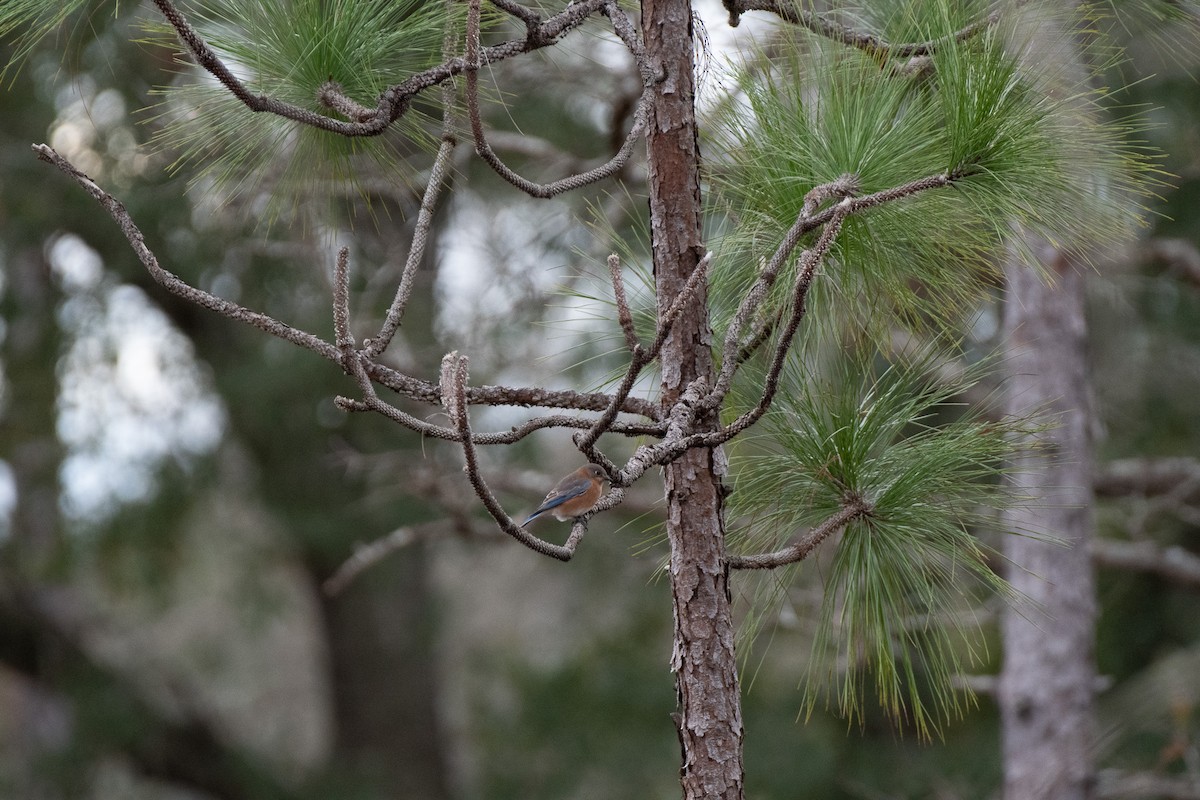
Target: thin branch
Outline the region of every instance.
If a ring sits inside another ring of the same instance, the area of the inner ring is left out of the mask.
[[[644,88],[659,80],[659,75],[649,63],[646,57],[644,47],[636,32],[632,22],[618,3],[609,0],[602,8],[602,13],[608,16],[618,37],[622,41],[633,56],[643,83]]]
[[[313,335],[285,324],[265,314],[248,309],[238,304],[218,297],[188,284],[169,271],[161,267],[156,257],[146,244],[142,233],[132,219],[124,205],[53,149],[45,144],[36,144],[31,147],[39,159],[51,164],[73,179],[106,210],[118,225],[138,258],[149,272],[153,280],[169,292],[186,300],[216,312],[231,319],[251,325],[265,332],[318,354],[332,361],[340,363],[340,354],[336,347]]]
[[[354,347],[354,340],[349,327],[349,247],[343,247],[339,250],[335,265],[333,305],[333,314],[335,337],[335,346],[344,358],[350,355]]]
[[[649,359],[655,358],[669,335],[674,323],[685,306],[692,301],[697,292],[705,283],[712,258],[712,254],[710,250],[697,264],[663,316],[656,338],[649,352]]]
[[[374,136],[381,134],[410,108],[413,97],[467,70],[466,59],[453,58],[387,88],[380,95],[375,109],[368,109],[343,96],[329,82],[320,88],[319,98],[340,113],[348,111],[354,122],[337,119],[261,94],[252,93],[230,70],[170,0],[154,0],[155,4],[175,31],[198,65],[208,71],[240,101],[254,112],[265,112],[347,137]],[[496,63],[511,57],[554,44],[559,37],[582,24],[588,17],[602,9],[609,0],[578,0],[527,33],[525,40],[510,40],[481,50],[478,59],[479,65]]]
[[[846,175],[832,183],[816,188],[807,195],[802,211],[771,260],[764,268],[759,280],[746,296],[726,336],[722,367],[710,405],[719,404],[727,392],[735,370],[746,362],[769,337],[780,321],[774,317],[764,318],[756,325],[752,334],[739,342],[741,332],[753,316],[752,312],[762,301],[775,276],[802,236],[829,222],[837,208],[829,208],[817,213],[816,208],[830,196],[847,196],[854,188],[847,182],[855,180],[854,176]],[[966,176],[967,171],[961,169],[919,179],[912,182],[861,197],[847,197],[845,202],[848,215],[859,212],[930,189],[943,188]],[[760,297],[751,296],[757,291],[762,292]]]
[[[803,27],[820,36],[883,58],[908,58],[933,55],[939,48],[972,38],[998,22],[1001,16],[998,4],[985,16],[948,35],[922,42],[904,43],[889,43],[880,37],[833,20],[826,14],[814,12],[791,0],[723,0],[730,17],[730,25],[736,27],[740,21],[740,15],[749,11],[767,11],[775,14],[787,22]]]
[[[635,343],[627,371],[612,400],[601,416],[585,434],[576,437],[575,444],[589,460],[602,465],[611,473],[614,466],[603,454],[596,450],[594,446],[599,437],[611,429],[621,406],[626,400],[642,369],[657,357],[683,307],[693,298],[705,281],[712,258],[711,250],[699,261],[683,287],[663,316],[658,333],[649,350],[644,350],[641,345]],[[613,268],[615,256],[610,256],[609,265]]]
[[[467,368],[467,357],[452,353],[445,358],[454,360],[454,396],[455,420],[464,455],[465,467],[468,479],[480,500],[503,531],[533,551],[565,562],[570,560],[582,534],[575,535],[574,528],[566,546],[557,546],[535,536],[516,524],[499,503],[480,474],[476,452],[471,433],[466,396]]]
[[[616,304],[618,320],[624,334],[627,346],[632,354],[636,354],[641,348],[636,332],[632,315],[627,299],[623,282],[619,256],[615,253],[608,256],[607,261],[613,286],[615,303]]]
[[[521,20],[529,30],[533,30],[540,26],[542,19],[539,13],[518,3],[513,0],[490,0],[491,4],[497,8]]]
[[[571,175],[547,184],[538,184],[523,177],[506,165],[488,143],[483,127],[479,101],[478,72],[482,64],[480,42],[480,0],[470,0],[467,19],[466,46],[466,95],[468,112],[476,153],[502,178],[530,196],[545,199],[600,181],[619,172],[629,160],[636,142],[644,131],[647,114],[648,94],[644,90],[634,115],[634,122],[629,133],[615,155],[606,163],[584,172]]]
[[[157,283],[174,295],[302,347],[344,367],[344,355],[337,347],[311,334],[291,327],[269,316],[217,297],[190,285],[159,265],[156,257],[146,245],[142,234],[122,204],[49,146],[42,144],[31,146],[39,159],[51,164],[72,178],[109,213],[125,235],[136,255]],[[612,396],[604,393],[581,393],[568,390],[549,390],[538,387],[483,386],[470,390],[468,398],[472,404],[504,406],[543,407],[602,412],[613,402]],[[437,386],[373,361],[361,365],[371,380],[411,399],[434,404],[439,402]],[[536,419],[507,433],[481,437],[480,443],[509,443],[535,430],[547,427],[589,428],[593,423],[589,420],[559,415]],[[639,398],[625,398],[619,409],[657,422],[662,412],[655,404]],[[611,426],[610,431],[630,436],[661,436],[666,427],[661,424],[624,424]],[[443,439],[449,429],[418,422],[418,430]],[[340,398],[339,405],[347,410],[365,410],[357,401]]]
[[[859,497],[851,500],[837,512],[799,537],[790,545],[774,552],[749,555],[730,555],[726,561],[730,569],[771,569],[798,562],[808,557],[818,545],[853,521],[870,513],[872,507]]]
[[[686,451],[687,447],[680,449],[679,444],[693,428],[696,419],[702,409],[702,400],[708,395],[708,386],[702,378],[697,378],[688,385],[670,410],[662,443],[654,445],[641,444],[637,447],[623,469],[618,473],[610,476],[614,485],[629,486],[638,480],[646,471],[655,466],[664,466]]]
[[[612,401],[612,396],[604,393],[582,393],[572,390],[552,390],[539,387],[484,386],[469,388],[469,399],[472,405],[481,405],[558,408],[582,411],[604,411]],[[437,385],[405,374],[377,362],[372,361],[365,366],[373,381],[416,401],[439,404],[440,398]],[[657,421],[661,418],[661,410],[655,403],[639,398],[628,398],[622,404],[621,411]]]
[[[376,111],[363,105],[346,95],[341,84],[336,81],[331,80],[324,83],[318,90],[317,99],[321,104],[348,118],[358,122],[367,122],[375,116]]]
[[[537,431],[552,428],[585,430],[594,426],[594,420],[584,417],[561,415],[549,415],[533,418],[504,432],[474,434],[475,444],[483,446],[506,445],[515,443]],[[372,412],[379,413],[419,433],[448,441],[458,441],[457,434],[454,430],[418,420],[414,426],[408,422],[414,418],[376,398],[374,403],[338,395],[335,399],[336,406],[346,412]],[[608,432],[630,437],[645,437],[662,438],[666,426],[659,424],[652,425],[616,422],[609,427]]]
[[[424,256],[429,232],[431,228],[435,208],[443,187],[453,151],[457,143],[452,135],[444,134],[432,167],[415,225],[409,252],[395,296],[387,311],[385,319],[377,336],[364,345],[364,354],[371,358],[378,357],[386,350],[400,326],[414,286],[416,272]]]
[[[773,317],[767,316],[756,326],[753,334],[745,340],[738,350],[735,360],[739,367],[751,358],[758,349],[770,336],[775,326],[775,321]]]
[[[780,375],[793,339],[806,311],[805,301],[816,270],[824,259],[850,211],[854,199],[846,197],[831,209],[832,215],[813,247],[804,251],[798,262],[796,278],[793,285],[792,312],[786,326],[777,341],[772,361],[765,378],[763,392],[756,406],[727,425],[717,430],[690,434],[676,439],[671,437],[671,425],[663,442],[652,447],[655,452],[654,460],[660,464],[670,463],[687,450],[696,447],[715,447],[725,443],[756,423],[769,409],[778,390]],[[710,410],[711,393],[698,404],[692,418],[699,412]]]
[[[1101,538],[1092,541],[1092,559],[1100,566],[1147,572],[1193,588],[1200,588],[1200,557],[1180,546],[1163,547],[1151,541],[1131,542]]]
[[[704,435],[715,444],[722,444],[757,422],[768,410],[778,389],[779,379],[793,339],[806,311],[807,295],[817,268],[822,263],[838,234],[847,215],[851,198],[846,198],[835,206],[835,213],[811,249],[805,250],[799,259],[792,297],[792,312],[787,324],[778,338],[773,358],[765,378],[763,392],[756,407],[740,416],[729,425],[714,433]]]
[[[333,574],[322,583],[322,591],[329,596],[338,595],[363,572],[381,561],[392,553],[407,546],[417,540],[418,536],[416,529],[411,527],[400,527],[386,536],[368,543],[360,543],[356,545],[353,554],[341,564]]]
[[[726,333],[723,349],[722,365],[716,381],[710,403],[714,408],[720,404],[729,391],[735,372],[766,339],[774,324],[768,319],[744,342],[742,332],[758,312],[787,260],[795,250],[804,234],[810,230],[809,224],[820,205],[830,199],[849,197],[858,189],[858,177],[848,173],[832,182],[815,187],[806,194],[801,211],[772,256],[763,266],[755,282],[745,295]]]

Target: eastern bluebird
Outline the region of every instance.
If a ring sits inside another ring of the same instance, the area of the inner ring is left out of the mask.
[[[603,489],[603,483],[609,479],[601,466],[594,464],[587,464],[563,478],[546,496],[541,505],[520,526],[524,527],[536,518],[549,512],[560,522],[584,514],[594,506],[601,496]]]

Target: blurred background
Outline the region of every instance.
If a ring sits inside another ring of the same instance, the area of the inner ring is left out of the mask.
[[[233,189],[186,165],[155,136],[190,110],[158,90],[189,72],[146,38],[148,10],[95,4],[92,13],[39,45],[0,88],[0,798],[617,798],[678,796],[669,588],[661,574],[660,485],[645,480],[618,514],[600,516],[569,566],[532,555],[490,527],[461,472],[461,452],[371,416],[343,414],[332,400],[357,388],[328,361],[170,296],[151,281],[109,217],[65,177],[33,157],[29,144],[47,141],[124,202],[164,266],[191,283],[331,339],[330,281],[337,246],[351,246],[356,337],[377,327],[405,261],[422,185],[382,174],[277,208],[263,185]],[[1108,256],[1091,277],[1091,349],[1101,461],[1097,485],[1098,548],[1101,769],[1146,775],[1145,789],[1126,797],[1180,797],[1200,780],[1200,578],[1186,567],[1200,546],[1200,50],[1165,48],[1156,31],[1130,27],[1122,106],[1150,111],[1146,140],[1163,151],[1169,178],[1142,241]],[[620,333],[592,299],[609,293],[604,260],[616,235],[636,254],[645,242],[640,155],[622,177],[554,201],[529,200],[501,182],[461,148],[403,329],[388,355],[397,367],[434,380],[441,355],[455,348],[471,356],[473,382],[601,388],[621,364]],[[804,719],[798,684],[808,655],[821,581],[818,561],[744,648],[747,795],[761,800],[996,797],[1000,780],[998,717],[988,692],[1000,658],[995,606],[976,611],[989,645],[969,682],[979,690],[976,707],[930,744],[871,711],[860,729],[818,708]],[[506,158],[554,177],[610,151],[641,85],[615,42],[585,32],[554,53],[503,65],[504,104],[491,123]],[[577,460],[562,430],[484,454],[484,468],[513,514],[529,510]],[[700,4],[712,59],[772,29],[748,18],[734,37],[715,1]],[[1177,549],[1184,567],[1168,573],[1125,556],[1121,544]],[[387,554],[351,580],[328,583],[362,544],[387,540]],[[477,413],[477,429],[502,429],[525,416],[498,408]],[[420,177],[429,158],[398,140],[396,163]],[[981,307],[973,339],[994,343],[997,310]],[[745,612],[755,588],[735,582]],[[716,71],[705,71],[705,91],[718,89]],[[539,535],[566,538],[547,521]]]

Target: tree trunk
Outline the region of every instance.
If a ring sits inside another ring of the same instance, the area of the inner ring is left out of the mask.
[[[999,695],[1002,716],[1005,796],[1009,800],[1085,800],[1093,796],[1094,586],[1089,553],[1092,528],[1090,405],[1085,355],[1084,268],[1043,242],[1032,242],[1044,267],[1053,278],[1053,286],[1012,258],[1007,268],[1008,294],[1005,316],[1010,414],[1039,414],[1039,420],[1055,426],[1037,435],[1042,450],[1015,463],[1011,481],[1022,502],[1006,514],[1007,530],[1054,538],[1053,543],[1024,535],[1009,536],[1004,552],[1013,567],[1008,579],[1029,601],[1006,611],[1003,626],[1005,652]]]
[[[742,722],[723,526],[723,470],[719,451],[694,449],[665,470],[675,643],[671,663],[675,675],[679,706],[677,721],[682,749],[681,780],[684,798],[743,798]],[[654,89],[648,137],[648,158],[653,261],[660,318],[703,256],[699,159],[695,121],[692,12],[689,0],[643,0],[642,20],[647,56],[662,77]],[[712,381],[713,369],[706,293],[701,291],[679,317],[662,351],[662,404],[669,409],[696,377]],[[715,427],[716,416],[702,422]]]

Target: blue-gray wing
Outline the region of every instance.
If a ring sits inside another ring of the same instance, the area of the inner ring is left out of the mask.
[[[591,483],[585,478],[577,478],[573,477],[562,482],[546,496],[543,502],[522,524],[522,527],[537,517],[554,509],[586,492]]]

